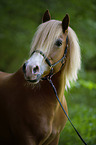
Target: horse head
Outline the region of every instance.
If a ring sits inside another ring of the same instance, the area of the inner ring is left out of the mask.
[[[66,40],[68,32],[69,31],[67,31],[69,23],[69,17],[67,13],[62,22],[61,21],[51,20],[51,17],[48,10],[44,13],[43,19],[43,23],[39,26],[37,31],[33,39],[33,42],[31,52],[31,57],[24,63],[23,68],[23,72],[24,70],[26,80],[30,81],[34,83],[38,83],[41,79],[50,73],[50,69],[52,66],[54,64],[60,60],[64,55],[64,53],[67,43],[66,45]],[[58,63],[57,65],[54,65],[54,67],[52,71],[55,73],[57,73],[60,69],[62,65],[63,64]]]
[[[23,68],[24,73],[25,77],[26,80],[31,82],[34,83],[38,83],[43,78],[51,73],[54,74],[61,70],[61,68],[64,68],[65,74],[66,86],[69,86],[69,82],[77,79],[77,72],[80,68],[80,50],[77,37],[75,33],[69,26],[69,17],[67,13],[65,17],[64,17],[62,21],[55,20],[51,20],[51,17],[48,10],[44,13],[42,25],[40,24],[33,38],[31,51],[30,52],[30,58],[24,63]]]

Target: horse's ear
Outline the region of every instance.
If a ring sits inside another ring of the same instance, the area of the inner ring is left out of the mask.
[[[43,16],[43,21],[42,19],[43,23],[47,21],[51,20],[51,16],[50,15],[49,10],[46,10]]]
[[[63,33],[66,33],[64,32],[68,29],[69,23],[69,15],[67,13],[62,22],[62,24]]]

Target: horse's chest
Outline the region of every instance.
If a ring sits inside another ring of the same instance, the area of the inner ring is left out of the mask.
[[[36,133],[35,137],[37,137],[37,139],[35,139],[39,142],[37,143],[41,145],[43,144],[46,145],[44,144],[49,144],[50,140],[52,140],[54,137],[55,139],[55,137],[59,132],[57,131],[60,131],[56,128],[58,127],[53,125],[53,120],[52,122],[53,118],[52,120],[50,118],[50,120],[47,118],[42,118],[40,122],[39,121],[37,126],[35,126]]]
[[[39,107],[39,111],[37,106],[36,112],[32,113],[31,120],[28,124],[30,124],[31,134],[32,136],[36,136],[35,137],[38,142],[38,144],[42,144],[46,141],[49,142],[49,140],[53,138],[58,132],[57,126],[56,126],[53,124],[54,120],[54,110],[53,112],[52,107],[50,111],[50,107],[46,109],[47,108],[43,108],[44,106],[42,107],[41,105],[41,110]]]

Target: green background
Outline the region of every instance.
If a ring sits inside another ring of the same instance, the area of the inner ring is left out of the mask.
[[[37,1],[29,0],[0,0],[0,70],[7,72],[13,72],[17,71],[22,64],[29,56],[30,46],[32,39],[37,27],[42,21],[42,16],[46,9],[50,9],[49,10],[53,19],[62,20],[67,12],[70,17],[70,25],[76,33],[79,39],[81,50],[82,67],[80,71],[78,76],[79,78],[76,83],[71,83],[71,88],[65,93],[68,105],[69,115],[73,123],[88,144],[89,145],[96,145],[96,0],[66,0],[68,1],[62,0],[35,0]],[[65,128],[62,132],[60,138],[59,145],[79,145],[83,144],[77,136],[69,122],[67,122]]]

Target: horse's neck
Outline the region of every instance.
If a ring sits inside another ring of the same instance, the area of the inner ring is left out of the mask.
[[[56,88],[57,92],[60,97],[61,94],[61,97],[63,93],[64,95],[65,85],[65,81],[63,69],[62,70],[58,72],[58,73],[54,75],[52,80],[54,85]]]
[[[50,124],[49,122],[52,122],[54,116],[59,105],[58,103],[54,92],[53,89],[50,84],[47,80],[41,81],[33,88],[32,89],[32,85],[27,82],[24,77],[24,74],[21,67],[16,73],[14,73],[11,79],[13,81],[13,85],[15,82],[15,89],[12,91],[16,91],[15,99],[15,110],[16,108],[18,110],[14,112],[22,112],[20,115],[21,119],[23,117],[24,123],[27,122],[26,125],[28,122],[28,127],[31,126],[29,129],[31,128],[34,123],[35,125],[34,120],[36,120],[35,122],[39,122],[39,125],[43,119],[44,117],[45,119],[44,124],[42,121],[42,127],[45,123],[45,125],[47,124],[48,125]],[[63,73],[59,72],[53,76],[52,80],[57,90],[59,98],[63,95],[64,92]],[[30,122],[32,119],[32,125]],[[48,124],[46,122],[47,119],[48,121]],[[43,130],[40,127],[41,131]],[[15,93],[15,92],[13,93],[14,95]],[[12,98],[13,100],[13,95]],[[62,95],[61,93],[62,91]],[[49,129],[49,125],[48,127]],[[14,106],[13,107],[14,109]],[[17,108],[16,107],[17,105]]]
[[[14,75],[13,73],[12,79],[13,83],[11,84],[14,84],[13,89],[15,96],[15,101],[13,101],[17,104],[18,108],[16,109],[20,109],[23,113],[24,111],[21,110],[22,107],[25,111],[28,110],[31,115],[34,105],[36,105],[37,111],[38,112],[40,111],[41,114],[40,108],[45,110],[45,112],[47,112],[48,109],[50,113],[49,117],[50,116],[52,116],[56,110],[57,110],[59,105],[52,87],[48,81],[47,80],[41,81],[33,87],[32,84],[31,84],[25,80],[23,70],[22,72],[22,68],[20,68]],[[64,89],[64,79],[63,74],[64,73],[60,72],[56,74],[52,77],[52,79],[53,83],[56,88],[58,96],[61,102],[63,101]],[[18,104],[19,101],[20,107]],[[23,104],[22,102],[23,100]],[[46,117],[46,113],[45,114]],[[26,114],[25,115],[26,117]],[[30,119],[30,116],[29,117]]]
[[[34,86],[30,83],[25,80],[24,75],[22,68],[22,66],[14,75],[15,79],[18,80],[20,85],[25,88],[25,86],[27,90],[28,88],[28,91],[31,90],[31,92],[36,94],[37,92],[41,93],[42,91],[44,93],[45,91],[46,94],[50,92],[50,91],[54,91],[53,90],[50,84],[47,80],[41,81],[38,85],[37,83],[35,87],[35,84]],[[52,79],[54,86],[55,86],[59,96],[60,95],[63,93],[64,93],[65,86],[64,81],[65,83],[64,78],[63,70],[59,72],[52,77]]]

